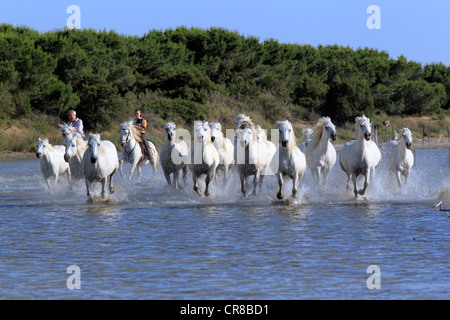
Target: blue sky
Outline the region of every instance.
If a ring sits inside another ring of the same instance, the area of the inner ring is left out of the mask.
[[[8,1],[4,0],[0,4],[0,22],[15,25],[25,25],[42,32],[65,27],[67,18],[71,15],[66,13],[68,5],[78,5],[81,10],[81,28],[87,28],[113,30],[123,34],[140,36],[153,29],[175,28],[181,26],[207,28],[212,27],[223,27],[247,36],[251,35],[262,39],[274,38],[284,43],[310,44],[314,46],[336,44],[354,48],[369,47],[387,51],[393,59],[402,54],[409,60],[413,60],[423,63],[442,62],[450,66],[450,0],[411,1],[401,0],[275,0],[192,0],[188,1],[176,0],[131,0],[127,1],[79,0],[52,0],[28,1],[24,0]],[[370,5],[377,5],[381,11],[381,30],[369,30],[365,24],[370,15],[366,11]]]

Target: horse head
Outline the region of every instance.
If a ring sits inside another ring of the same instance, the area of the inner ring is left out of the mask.
[[[407,149],[410,149],[412,144],[413,137],[411,131],[407,128],[402,128],[400,131],[401,138]]]
[[[220,134],[222,130],[222,127],[220,123],[210,123],[211,137],[211,141],[214,142],[217,138],[219,141]]]
[[[326,132],[328,136],[329,137],[334,141],[336,141],[337,137],[337,134],[335,126],[330,119],[330,121],[324,124],[324,132]]]
[[[124,123],[122,123],[121,128],[120,134],[121,138],[121,146],[124,147],[130,142],[133,137],[133,133],[131,129],[132,124],[132,120],[129,121]]]
[[[176,135],[176,125],[172,122],[167,122],[165,126],[166,136],[169,142],[170,141],[175,141]]]
[[[44,141],[40,138],[37,139],[36,152],[36,156],[38,159],[42,157],[42,156],[45,152],[45,145]]]
[[[195,137],[199,143],[207,143],[210,141],[211,135],[211,131],[209,126],[208,121],[203,120],[202,122],[198,121],[197,120],[194,129],[195,133]]]
[[[275,128],[279,130],[280,134],[280,139],[281,143],[284,148],[289,147],[292,142],[295,144],[295,140],[294,142],[292,141],[293,129],[291,123],[287,120],[283,120],[285,121],[278,121]]]
[[[361,134],[364,136],[365,140],[369,141],[371,139],[372,131],[372,126],[370,123],[370,119],[363,115],[362,117],[357,117],[356,120],[355,128],[360,131],[358,135]]]
[[[91,134],[90,132],[88,142],[88,147],[90,154],[90,159],[91,163],[96,163],[96,162],[98,158],[100,143],[100,135],[98,134]]]
[[[253,128],[249,126],[241,126],[240,128],[236,130],[236,134],[237,138],[240,142],[242,147],[244,147],[244,148],[248,146],[250,142],[254,142],[253,141],[256,137],[256,133],[255,133]]]
[[[70,158],[71,158],[76,155],[76,147],[77,149],[76,142],[76,136],[69,133],[69,134],[65,136],[64,143],[65,147],[64,160],[67,162],[69,162]]]

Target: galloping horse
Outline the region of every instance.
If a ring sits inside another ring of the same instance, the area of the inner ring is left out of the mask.
[[[312,175],[318,179],[319,184],[325,186],[330,172],[336,161],[336,151],[329,139],[335,141],[337,137],[335,126],[334,126],[329,117],[321,117],[314,127],[311,134],[308,139],[309,140],[305,152],[307,165],[311,171]]]
[[[353,182],[355,198],[359,195],[364,195],[366,190],[369,185],[369,175],[372,179],[374,178],[375,168],[381,163],[381,153],[377,145],[371,140],[372,126],[369,119],[364,115],[361,117],[357,117],[355,123],[355,129],[358,133],[357,140],[348,141],[341,150],[339,162],[342,169],[348,176],[347,186],[351,179]],[[364,174],[365,180],[363,189],[358,191],[357,186],[357,177]]]
[[[156,172],[159,160],[159,156],[155,146],[152,142],[148,141],[149,148],[152,152],[152,156],[150,162],[144,155],[139,145],[142,141],[140,133],[133,124],[132,120],[122,123],[121,128],[121,138],[122,154],[119,161],[119,169],[122,176],[123,174],[122,167],[124,160],[131,164],[131,169],[130,174],[128,179],[131,180],[133,174],[135,169],[137,168],[138,174],[138,181],[141,177],[142,173],[142,167],[150,163],[153,169],[154,176],[156,176]]]
[[[224,181],[228,180],[229,172],[230,168],[234,165],[234,146],[231,140],[224,137],[222,130],[222,125],[219,123],[210,123],[211,133],[211,140],[214,146],[219,153],[220,161],[217,170],[222,170],[224,174]]]
[[[71,172],[71,189],[75,181],[81,180],[84,176],[82,168],[82,159],[85,152],[87,148],[87,141],[85,141],[79,133],[73,131],[65,132],[64,144],[65,146],[64,160],[69,163],[70,168]]]
[[[406,186],[410,173],[410,171],[414,163],[414,158],[413,154],[410,149],[412,144],[412,139],[413,139],[411,131],[407,128],[402,128],[399,133],[401,139],[396,141],[391,141],[386,148],[385,154],[386,160],[390,170],[395,176],[397,180],[399,187],[402,188],[402,183],[401,176],[404,176]]]
[[[280,131],[280,138],[281,144],[278,148],[276,153],[272,160],[271,166],[273,170],[277,168],[276,172],[276,176],[278,180],[279,188],[277,195],[278,199],[284,199],[283,188],[283,177],[287,176],[291,178],[293,183],[292,194],[293,198],[297,197],[299,183],[303,175],[306,168],[306,163],[305,156],[297,146],[294,132],[291,123],[287,120],[283,121],[278,121],[275,128]]]
[[[239,126],[235,133],[236,137],[235,142],[235,161],[240,179],[241,183],[241,191],[244,196],[247,197],[247,190],[246,186],[248,177],[252,175],[254,176],[253,185],[253,195],[257,194],[256,188],[258,184],[261,187],[263,181],[264,175],[261,175],[262,171],[266,169],[269,166],[267,144],[263,141],[257,138],[258,133],[250,119],[244,119],[239,122]],[[243,152],[244,158],[238,155]]]
[[[49,142],[47,138],[42,140],[43,139],[38,138],[37,142],[36,151],[36,156],[40,161],[40,165],[43,175],[48,187],[49,191],[52,192],[58,181],[59,175],[67,174],[69,184],[71,184],[71,172],[68,163],[64,161],[63,157],[64,153],[64,146],[60,146],[58,145],[52,146]],[[55,177],[53,186],[51,185],[50,180],[51,177]]]
[[[186,142],[183,140],[178,140],[176,133],[176,125],[172,122],[167,122],[164,127],[166,132],[165,139],[165,144],[161,150],[160,156],[161,160],[161,166],[163,170],[167,183],[177,189],[180,187],[178,182],[179,176],[179,171],[182,170],[183,176],[184,188],[186,185],[186,179],[187,171],[186,158],[188,154],[188,148]],[[173,176],[173,182],[171,182],[170,174],[174,175]]]
[[[88,147],[83,156],[83,169],[88,197],[91,197],[91,183],[95,181],[101,182],[102,186],[101,196],[105,199],[106,193],[106,185],[109,179],[109,191],[112,195],[114,191],[113,182],[113,176],[119,168],[118,156],[116,148],[112,142],[105,140],[100,140],[100,135],[89,133]]]
[[[205,181],[206,185],[204,193],[205,197],[210,195],[210,183],[214,178],[217,167],[220,161],[220,157],[219,154],[211,141],[211,135],[210,128],[207,121],[196,121],[194,128],[194,145],[191,149],[188,159],[190,159],[189,167],[192,173],[193,179],[193,188],[200,197],[202,193],[198,186],[197,180],[201,175],[206,175]]]

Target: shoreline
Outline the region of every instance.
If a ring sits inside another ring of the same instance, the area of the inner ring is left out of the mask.
[[[30,160],[34,160],[32,159],[38,160],[34,152],[0,152],[0,161],[11,161]],[[410,150],[440,149],[449,149],[450,143],[446,142],[445,143],[439,142],[441,143],[429,143],[431,144],[425,143],[426,144],[418,143],[414,143]],[[338,144],[332,144],[338,152],[341,150],[344,144],[340,143]],[[384,143],[380,148],[386,147]]]

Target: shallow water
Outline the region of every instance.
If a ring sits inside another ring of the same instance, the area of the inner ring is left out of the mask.
[[[445,212],[432,210],[439,193],[449,185],[450,171],[446,164],[447,150],[418,150],[408,187],[400,194],[382,164],[365,197],[357,200],[346,189],[346,178],[338,164],[333,168],[326,190],[318,190],[308,171],[301,183],[302,190],[298,200],[287,202],[275,201],[277,186],[275,177],[266,177],[260,196],[243,199],[240,194],[240,186],[235,172],[225,186],[215,180],[209,199],[196,197],[189,176],[186,190],[175,192],[167,187],[160,171],[155,179],[147,166],[143,171],[143,178],[139,183],[129,182],[117,174],[115,182],[116,192],[106,201],[87,202],[84,184],[72,192],[67,191],[68,184],[64,178],[55,193],[49,195],[37,161],[0,162],[0,299],[450,299],[449,219]],[[380,267],[381,288],[369,290],[366,283],[370,274],[365,272],[371,264]],[[81,289],[69,290],[65,282],[71,274],[66,269],[73,264],[79,267]],[[286,182],[285,193],[289,195],[290,182]],[[126,174],[131,167],[125,164]]]

